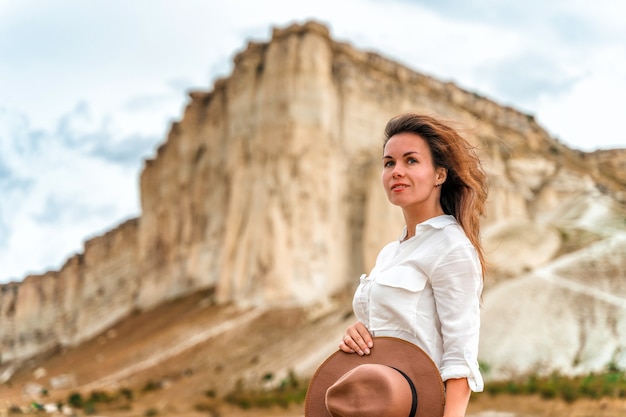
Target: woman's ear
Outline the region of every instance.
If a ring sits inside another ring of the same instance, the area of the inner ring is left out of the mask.
[[[443,184],[446,180],[447,178],[447,169],[443,167],[439,167],[437,168],[436,177],[436,183],[439,185]]]

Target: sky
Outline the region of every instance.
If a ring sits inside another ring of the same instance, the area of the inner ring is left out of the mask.
[[[153,157],[173,121],[180,120],[191,90],[210,91],[215,80],[230,75],[233,57],[244,49],[249,41],[268,42],[273,28],[313,20],[327,25],[333,38],[363,50],[374,52],[424,73],[532,115],[554,137],[572,148],[588,151],[626,146],[623,122],[626,115],[626,2],[619,0],[514,0],[317,0],[313,2],[278,0],[221,1],[217,0],[0,0],[0,283],[22,280],[26,275],[59,269],[71,255],[82,252],[85,241],[140,215],[139,178],[145,159]]]

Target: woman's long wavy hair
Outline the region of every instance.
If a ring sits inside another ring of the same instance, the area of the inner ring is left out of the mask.
[[[474,147],[453,128],[433,116],[409,113],[396,116],[389,121],[385,129],[385,138],[383,147],[392,136],[401,133],[410,132],[418,135],[426,141],[430,149],[435,168],[442,167],[447,170],[447,177],[442,186],[440,200],[441,205],[445,213],[454,216],[477,251],[484,277],[486,266],[484,253],[480,239],[480,217],[484,215],[488,190],[487,177]]]

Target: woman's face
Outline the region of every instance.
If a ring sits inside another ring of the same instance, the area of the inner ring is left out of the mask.
[[[385,145],[382,161],[383,166],[382,175],[382,181],[387,197],[391,203],[409,211],[415,210],[428,216],[438,214],[441,209],[439,200],[441,187],[435,187],[445,181],[447,171],[443,168],[435,168],[430,149],[426,141],[417,134],[405,132],[392,136]],[[429,213],[433,209],[438,213]]]

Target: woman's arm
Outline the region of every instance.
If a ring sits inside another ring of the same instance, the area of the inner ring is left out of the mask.
[[[436,312],[439,318],[443,349],[441,361],[439,365],[443,381],[465,378],[471,390],[475,392],[483,391],[483,382],[478,363],[478,350],[480,330],[480,296],[482,289],[482,278],[478,258],[474,249],[468,244],[455,247],[447,253],[439,263],[438,267],[430,275],[436,307]]]
[[[469,402],[471,391],[466,378],[461,378],[457,379],[450,379],[445,382],[446,390],[446,396],[444,413],[444,417],[464,417]]]

